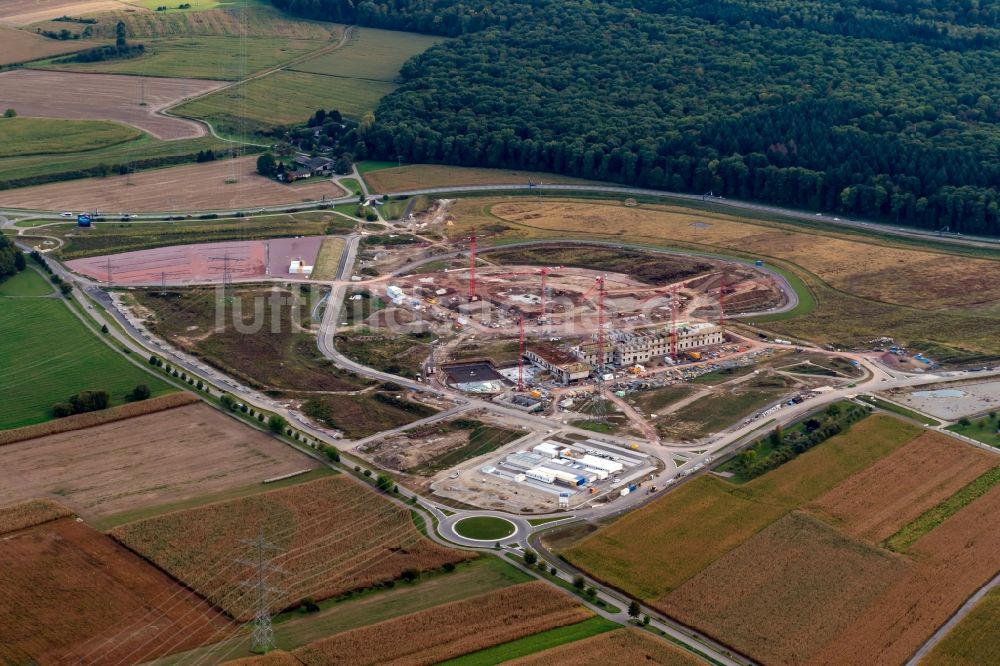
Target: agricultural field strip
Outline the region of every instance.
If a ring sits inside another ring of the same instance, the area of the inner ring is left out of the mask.
[[[564,592],[554,590],[545,582],[537,581],[501,589],[497,591],[341,634],[296,650],[293,654],[308,666],[315,664],[350,663],[355,666],[366,664],[405,664],[412,666],[431,664],[552,628],[574,624],[594,615]]]
[[[241,565],[233,563],[230,557],[223,556],[199,567],[199,573],[193,576],[174,570],[174,575],[178,575],[186,584],[194,589],[200,589],[206,598],[223,607],[233,609],[239,601],[239,594],[252,595],[252,591],[228,584],[222,577],[222,572]],[[319,538],[284,553],[275,560],[285,565],[301,557],[322,551],[325,556],[329,556],[327,542],[349,541],[361,533],[374,522],[381,521],[383,514],[378,514],[363,519],[361,524],[350,525],[353,530],[346,538],[337,533]],[[307,532],[325,524],[330,518],[324,515],[319,515],[301,524],[292,526],[268,535],[269,540],[276,541],[280,538],[290,537],[295,532]],[[386,512],[404,516],[386,541],[390,541],[401,532],[412,535],[418,542],[424,539],[416,531],[411,524],[408,510],[399,508],[387,503]],[[328,573],[329,569],[337,568],[327,561],[296,573],[295,588],[301,587],[308,580]],[[332,482],[347,486],[342,492],[359,491],[353,503],[345,506],[349,509],[370,503],[372,498],[364,487],[353,486],[351,481],[337,480]],[[287,604],[309,594],[304,592],[295,597],[297,593],[288,582],[284,582],[286,601],[278,602]],[[391,552],[376,560],[370,559],[358,563],[357,568],[371,568],[372,564],[392,556]],[[212,578],[217,578],[222,582],[213,593],[210,582]],[[171,514],[176,516],[198,512],[199,508]],[[131,524],[136,525],[161,522],[156,519]],[[117,535],[128,529],[127,525],[112,531]],[[331,483],[331,479],[320,482],[312,482],[304,485],[308,486],[320,483]],[[231,588],[228,592],[218,591],[227,586]],[[147,554],[157,561],[156,553]],[[232,505],[239,501],[219,503]],[[354,556],[354,558],[364,557],[366,553]],[[302,486],[290,490],[301,491]],[[299,555],[291,556],[297,551],[302,551]],[[204,506],[201,511],[212,508]],[[219,562],[223,563],[220,569]]]
[[[603,664],[637,664],[645,661],[667,666],[694,666],[704,664],[702,660],[663,639],[657,638],[639,629],[630,627],[616,630],[542,651],[507,662],[508,666],[599,666]]]
[[[989,583],[994,586],[988,591],[982,589],[976,594],[979,598],[964,615],[955,616],[930,639],[905,666],[913,666],[920,662],[931,666],[970,666],[974,664],[997,663],[1000,659],[1000,642],[995,628],[1000,618],[1000,587],[995,586],[1000,583],[1000,574]]]
[[[243,566],[235,560],[240,559],[237,553],[223,553],[213,561],[204,566],[200,577],[190,577],[184,584],[193,589],[203,588],[208,581],[224,572],[229,568]],[[288,536],[296,530],[313,529],[323,524],[324,518],[320,517],[310,522],[292,526],[269,533],[269,539],[273,541],[279,538]],[[118,636],[127,635],[143,624],[143,619],[139,618],[130,624],[120,628],[117,633],[106,640],[110,641],[116,641]],[[301,573],[299,581],[305,580],[308,575],[322,575],[328,568],[328,564],[321,564],[313,569]],[[249,557],[253,555],[252,546],[248,545],[243,548],[243,557]],[[236,601],[230,597],[222,598],[221,603],[232,603]],[[184,627],[178,630],[178,639],[183,638]],[[223,639],[220,643],[234,637],[231,635]],[[252,590],[246,590],[244,594],[252,595]],[[365,500],[361,498],[353,506]],[[234,594],[241,588],[233,588]],[[234,633],[239,633],[238,629]]]

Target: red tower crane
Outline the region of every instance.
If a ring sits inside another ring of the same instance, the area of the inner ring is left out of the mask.
[[[519,344],[518,367],[518,375],[517,392],[523,392],[524,390],[523,376],[524,348],[524,316],[522,313],[519,318]]]
[[[597,341],[598,347],[598,366],[603,374],[605,363],[605,353],[604,314],[605,282],[606,276],[602,275],[597,278],[598,292],[598,337]]]
[[[471,228],[470,241],[470,269],[469,292],[469,302],[474,302],[476,295],[475,281],[476,277],[475,273],[476,267],[476,238],[475,227]]]
[[[726,277],[725,271],[723,271],[720,283],[719,292],[719,319],[718,324],[720,328],[724,327],[725,303]]]
[[[671,357],[675,362],[678,358],[677,349],[678,336],[677,331],[677,317],[680,306],[678,285],[671,286],[671,318],[670,341],[670,351]]]

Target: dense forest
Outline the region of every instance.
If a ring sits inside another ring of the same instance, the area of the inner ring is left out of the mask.
[[[438,0],[390,0],[380,3],[339,0],[271,0],[281,8],[312,17],[456,36],[405,64],[402,86],[381,101],[373,120],[360,124],[357,155],[410,161],[530,169],[671,190],[721,195],[884,219],[925,228],[1000,235],[1000,3],[995,0],[795,0],[612,0],[601,2],[535,0],[457,3]]]

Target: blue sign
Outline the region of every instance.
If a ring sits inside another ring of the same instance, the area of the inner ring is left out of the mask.
[[[78,215],[77,218],[78,226],[83,227],[87,227],[91,226],[92,219],[89,214],[84,213]]]

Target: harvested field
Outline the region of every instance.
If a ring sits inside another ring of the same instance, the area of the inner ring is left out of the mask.
[[[169,285],[183,285],[190,282],[221,282],[223,265],[218,257],[230,256],[230,277],[243,280],[267,277],[303,277],[288,272],[291,260],[300,258],[308,264],[315,259],[323,237],[279,238],[258,241],[240,241],[183,245],[72,260],[65,263],[70,269],[98,280],[108,281],[108,261],[111,261],[111,281],[117,285],[155,285],[164,280]],[[164,278],[164,273],[169,274],[169,279]]]
[[[178,392],[137,402],[133,402],[102,410],[74,415],[43,423],[10,430],[0,431],[0,446],[16,443],[22,441],[96,426],[200,402],[199,398],[192,393]]]
[[[377,81],[398,82],[401,66],[410,58],[423,52],[435,44],[445,40],[440,37],[415,33],[363,27],[355,27],[347,44],[340,48],[292,66],[292,70],[335,77]]]
[[[135,9],[124,3],[112,0],[5,0],[0,7],[0,23],[11,25],[24,25],[47,20],[65,15],[73,15],[77,16],[107,10],[114,10]]]
[[[187,210],[229,210],[263,205],[290,204],[341,196],[344,192],[329,180],[321,179],[293,186],[285,185],[256,174],[254,157],[244,157],[236,161],[226,160],[139,172],[127,179],[123,176],[92,178],[28,187],[4,192],[5,205],[12,208],[51,210],[99,210],[119,212],[139,212]]]
[[[574,624],[591,617],[592,613],[564,592],[554,590],[545,583],[539,581],[516,586],[343,633],[296,650],[293,654],[306,666],[341,664],[363,666],[376,664],[418,666],[433,664],[553,628]]]
[[[21,69],[0,73],[0,108],[14,107],[20,116],[78,119],[113,120],[137,127],[155,137],[166,140],[200,137],[207,133],[203,125],[189,120],[161,115],[159,111],[186,98],[213,90],[221,86],[221,82],[194,79],[137,77],[102,74],[85,74]],[[141,80],[143,90],[141,94],[147,106],[139,106]]]
[[[1000,588],[995,587],[981,600],[972,609],[920,663],[930,666],[976,666],[1000,663],[1000,632],[995,631],[1000,622]]]
[[[944,435],[928,431],[861,472],[841,483],[808,507],[810,511],[831,521],[833,525],[854,536],[873,542],[880,542],[996,465],[997,457]]]
[[[794,512],[764,530],[743,545],[720,558],[657,604],[664,612],[721,640],[761,663],[801,664],[809,662],[813,652],[830,644],[843,645],[837,639],[850,625],[854,619],[894,582],[906,565],[902,558],[851,539],[805,513]],[[876,663],[872,654],[872,661],[842,661],[838,663]]]
[[[280,611],[309,596],[319,600],[399,577],[406,569],[427,570],[474,557],[472,553],[442,548],[422,536],[413,525],[409,510],[392,504],[364,486],[341,475],[304,483],[270,492],[176,512],[115,528],[111,533],[118,540],[229,613],[233,618],[248,619],[254,615],[254,595],[240,585],[247,578],[245,565],[216,566],[220,561],[231,562],[250,552],[240,539],[253,539],[260,533],[278,549],[271,562],[285,571],[281,583],[283,592],[271,599],[272,610]]]
[[[247,2],[245,6],[206,9],[194,11],[138,12],[131,8],[125,11],[112,11],[98,15],[99,22],[94,29],[94,36],[113,39],[117,21],[125,22],[128,34],[136,38],[155,37],[218,36],[238,37],[245,33],[247,37],[278,37],[327,41],[340,37],[344,26],[332,23],[308,20],[287,15],[267,4],[255,4]],[[246,16],[246,22],[241,20],[242,11]]]
[[[814,663],[833,666],[848,663],[902,663],[977,590],[1000,571],[1000,486],[991,490],[916,542],[906,554],[912,556],[912,565],[889,589],[864,610],[839,637],[837,641],[815,655]]]
[[[920,429],[884,415],[872,415],[855,424],[846,432],[832,438],[772,471],[742,485],[736,485],[714,477],[700,477],[644,507],[628,514],[588,537],[564,553],[571,562],[602,580],[651,602],[656,602],[716,560],[792,510],[824,494],[843,480],[866,468],[920,434]]]
[[[0,543],[0,595],[6,602],[0,606],[0,661],[7,663],[71,663],[94,664],[137,663],[175,650],[191,648],[209,641],[233,627],[220,613],[162,573],[107,537],[72,519],[63,519],[7,535]]]
[[[236,80],[306,55],[325,46],[327,41],[277,38],[250,38],[243,40],[237,37],[205,36],[154,38],[144,42],[146,50],[142,57],[86,63],[45,62],[39,66],[49,70],[146,76],[179,77],[218,80]]]
[[[609,664],[636,664],[649,663],[664,666],[698,666],[704,663],[701,659],[663,639],[658,639],[643,631],[633,628],[625,628],[567,644],[505,663],[509,666],[605,666]]]
[[[317,465],[313,460],[206,405],[200,403],[0,447],[0,467],[5,471],[5,481],[0,488],[0,505],[46,496],[52,497],[88,518],[167,503],[253,483]]]
[[[41,499],[43,500],[33,500],[20,504],[0,508],[0,535],[5,534],[73,515],[72,511],[54,501]]]
[[[54,40],[26,31],[2,25],[3,18],[0,18],[0,65],[6,65],[59,55],[88,48],[102,44],[102,42],[74,40],[70,41]]]
[[[530,181],[536,184],[601,184],[596,182],[560,175],[526,171],[435,165],[409,165],[363,171],[363,176],[370,190],[374,192],[394,192],[439,187],[472,185],[512,184],[525,185]]]
[[[374,110],[380,98],[395,89],[396,85],[388,82],[343,78],[282,70],[174,108],[176,114],[208,121],[219,131],[237,133],[242,127],[236,109],[245,109],[246,129],[257,130],[304,122],[319,108],[335,108],[348,118],[360,118],[365,112]],[[281,100],[280,104],[275,105],[275,100]]]

